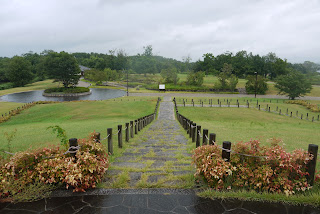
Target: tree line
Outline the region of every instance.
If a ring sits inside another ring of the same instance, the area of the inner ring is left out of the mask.
[[[38,53],[30,52],[10,58],[6,57],[0,57],[0,89],[5,87],[22,86],[31,82],[43,80],[50,78],[57,77],[58,73],[63,76],[63,73],[71,69],[66,67],[55,73],[57,62],[48,63],[50,58],[52,62],[55,54],[57,59],[62,54],[66,57],[65,66],[70,62],[74,68],[72,72],[79,72],[75,65],[81,65],[94,69],[87,73],[88,78],[94,81],[107,81],[118,80],[123,77],[123,70],[133,73],[142,74],[153,74],[160,73],[165,82],[177,84],[178,80],[177,73],[189,73],[186,84],[193,85],[202,85],[204,75],[214,75],[218,77],[219,81],[217,88],[224,90],[234,90],[239,78],[246,78],[251,84],[251,89],[256,87],[254,76],[257,75],[259,80],[263,81],[270,80],[274,81],[280,77],[291,74],[299,73],[314,84],[320,84],[320,78],[317,72],[320,68],[318,64],[307,61],[303,63],[289,63],[286,59],[282,59],[273,53],[269,53],[265,56],[255,55],[246,51],[240,51],[236,53],[228,52],[215,56],[211,53],[207,53],[202,56],[204,58],[192,63],[190,56],[184,57],[182,61],[177,60],[160,56],[154,55],[152,45],[143,47],[143,52],[130,56],[123,50],[110,50],[107,54],[97,53],[68,53],[64,52],[57,53],[51,50],[45,50],[39,54]],[[72,85],[75,82],[70,82],[62,81],[65,86]]]

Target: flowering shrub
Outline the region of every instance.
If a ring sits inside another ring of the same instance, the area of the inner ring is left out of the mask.
[[[296,150],[291,153],[286,152],[284,148],[275,141],[271,147],[264,147],[260,146],[260,142],[256,140],[248,142],[241,142],[235,145],[230,162],[223,160],[221,156],[221,149],[214,145],[208,145],[200,147],[194,150],[193,159],[197,169],[196,175],[203,175],[210,187],[218,190],[236,188],[253,189],[259,191],[264,191],[280,193],[282,192],[288,195],[293,194],[298,191],[304,191],[310,188],[307,182],[306,175],[308,174],[306,170],[308,161],[314,158],[306,152],[301,150]],[[239,155],[241,154],[252,155],[250,156]]]
[[[290,101],[286,101],[286,103],[292,104],[296,104],[304,106],[309,109],[313,112],[320,112],[320,110],[316,104],[311,104],[303,100],[292,100]]]
[[[76,157],[72,157],[70,154],[64,155],[62,151],[57,147],[44,148],[33,151],[18,152],[6,163],[0,168],[0,198],[13,195],[12,189],[10,187],[12,180],[19,180],[21,186],[26,186],[38,182],[55,185],[60,184],[64,185],[67,189],[71,187],[76,191],[84,191],[89,188],[95,188],[97,182],[101,181],[102,177],[108,168],[108,155],[103,145],[94,141],[93,139],[94,133],[89,136],[89,139],[82,139],[78,140],[80,148],[76,154]]]

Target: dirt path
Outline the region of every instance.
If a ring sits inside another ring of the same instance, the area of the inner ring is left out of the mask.
[[[183,134],[180,126],[174,117],[174,107],[170,98],[166,97],[160,105],[158,119],[152,123],[150,127],[146,127],[134,143],[129,143],[127,148],[121,157],[116,158],[115,162],[111,163],[106,183],[106,188],[148,188],[152,187],[163,188],[190,188],[194,186],[193,169],[191,165],[191,159],[190,155],[187,151],[188,145],[188,141]]]

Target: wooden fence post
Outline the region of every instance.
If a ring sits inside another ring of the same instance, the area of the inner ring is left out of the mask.
[[[135,120],[134,126],[135,132],[135,134],[138,134],[138,120]]]
[[[208,143],[208,138],[207,140],[208,136],[208,129],[203,129],[203,138],[202,145],[207,145]]]
[[[318,150],[318,145],[313,144],[309,144],[308,148],[308,152],[313,155],[313,159],[307,163],[307,168],[309,175],[307,177],[308,183],[312,186],[314,182],[315,173],[316,167],[317,158]]]
[[[231,153],[230,151],[222,150],[222,158],[226,160],[228,163],[230,160],[230,153]],[[227,141],[224,141],[223,144],[223,149],[231,150],[231,142]]]
[[[191,136],[192,138],[192,142],[195,142],[195,139],[196,135],[195,137],[196,133],[196,123],[193,123],[192,126]]]
[[[188,124],[190,124],[190,120],[188,119],[187,118],[186,125],[186,130],[188,135],[189,133],[189,132],[190,128],[189,130],[190,125]]]
[[[192,127],[193,121],[190,121],[189,126],[189,138],[192,138]]]
[[[113,154],[113,149],[112,134],[112,128],[108,128],[107,130],[108,140],[108,153]]]
[[[200,146],[201,132],[201,126],[198,125],[196,128],[196,147],[199,147]]]
[[[141,129],[141,121],[140,117],[137,121],[138,131],[142,130]]]
[[[212,133],[210,133],[209,138],[209,145],[214,145],[216,141],[216,134]]]
[[[122,148],[122,125],[118,125],[118,147],[121,148]]]
[[[78,143],[77,138],[73,138],[69,139],[69,147],[74,146],[74,147],[78,146]],[[76,158],[76,153],[70,153],[71,157],[72,157]],[[69,149],[69,151],[75,151],[78,149]]]
[[[135,137],[134,136],[133,127],[134,129],[134,121],[130,121],[130,130],[131,138]]]
[[[94,137],[93,135],[94,142],[99,143],[100,143],[100,133],[99,132],[95,132]]]
[[[125,134],[126,132],[125,136],[126,142],[129,142],[129,123],[127,123],[125,125],[126,127],[126,131]]]

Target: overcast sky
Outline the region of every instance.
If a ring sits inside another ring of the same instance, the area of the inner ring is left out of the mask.
[[[107,53],[112,49],[123,49],[127,54],[132,55],[143,52],[143,46],[152,45],[154,54],[181,60],[184,57],[189,55],[193,61],[200,59],[204,53],[212,53],[216,55],[229,51],[235,53],[241,50],[245,50],[254,54],[265,55],[270,52],[276,53],[279,57],[288,59],[289,62],[302,62],[307,60],[320,63],[320,0],[168,0],[11,0],[0,0],[0,56],[8,56],[19,55],[29,51],[40,52],[46,49],[71,52],[92,52]]]

